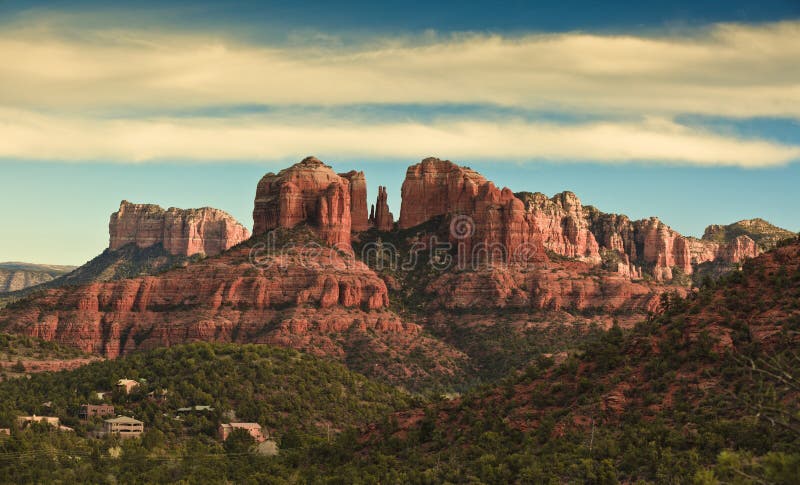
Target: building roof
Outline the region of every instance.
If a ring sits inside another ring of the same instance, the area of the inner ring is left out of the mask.
[[[176,412],[181,412],[202,411],[212,411],[215,409],[214,408],[208,405],[194,405],[196,406],[178,408]]]
[[[256,428],[260,429],[261,427],[262,426],[257,423],[247,422],[240,422],[236,423],[224,423],[220,425],[223,427],[244,428],[247,429]]]
[[[130,417],[124,416],[119,416],[119,417],[108,419],[104,421],[110,423],[133,424],[142,424],[144,423],[140,421]]]

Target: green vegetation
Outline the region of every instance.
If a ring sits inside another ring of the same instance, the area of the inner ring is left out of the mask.
[[[446,338],[487,351],[485,365],[500,373],[510,361],[492,358],[490,353],[522,354],[505,378],[469,391],[461,397],[428,402],[372,381],[333,363],[293,351],[255,345],[193,344],[135,354],[118,360],[95,363],[73,371],[0,382],[0,427],[14,427],[11,437],[0,436],[0,481],[15,483],[158,483],[162,482],[243,483],[586,483],[597,484],[630,483],[796,483],[800,472],[800,274],[797,240],[717,281],[709,279],[685,300],[665,293],[661,301],[664,312],[638,324],[633,330],[589,328],[562,363],[527,352],[533,346],[541,352],[552,344],[528,334],[520,341],[509,325],[493,327],[494,334],[469,330]],[[144,420],[147,431],[140,439],[89,438],[100,422],[81,423],[74,417],[78,405],[92,400],[93,390],[108,390],[119,377],[136,379],[143,383],[128,396],[116,391],[111,399],[119,412]],[[277,457],[257,454],[249,437],[239,432],[223,445],[215,436],[215,427],[233,412],[240,421],[256,421],[267,429],[280,448]],[[14,417],[29,413],[56,415],[76,432],[57,432],[43,424],[15,430]],[[178,407],[210,404],[215,410],[175,419]],[[166,401],[156,399],[166,389]],[[486,334],[490,343],[477,341]]]
[[[384,482],[451,483],[619,483],[795,483],[800,473],[800,357],[796,341],[800,328],[800,269],[795,265],[769,268],[750,261],[743,270],[704,287],[690,300],[664,296],[665,313],[641,324],[628,336],[616,327],[607,332],[593,331],[577,353],[555,368],[544,360],[494,386],[471,392],[458,402],[442,402],[428,409],[418,423],[403,428],[391,421],[367,448],[368,456],[342,464],[336,473]],[[774,317],[767,322],[754,323],[765,311]],[[755,336],[770,331],[768,341]],[[721,344],[724,335],[730,335],[730,344]],[[776,254],[776,260],[789,263],[783,255]],[[750,290],[757,281],[759,292]]]
[[[260,345],[219,345],[200,343],[135,354],[115,361],[96,362],[73,371],[35,375],[0,383],[0,427],[13,428],[12,437],[0,438],[0,481],[16,483],[49,482],[112,482],[111,476],[125,483],[147,483],[180,480],[199,481],[227,479],[239,481],[251,479],[260,484],[266,477],[285,476],[303,464],[301,456],[322,446],[324,453],[336,453],[336,446],[327,444],[333,437],[357,425],[378,421],[394,410],[420,404],[413,397],[350,372],[341,365],[289,350]],[[87,434],[100,428],[100,419],[84,423],[76,418],[80,404],[98,402],[95,391],[112,389],[119,378],[136,379],[142,383],[127,396],[116,389],[110,399],[119,414],[130,415],[146,423],[143,438],[119,441],[116,437],[90,438]],[[260,423],[280,445],[280,458],[259,457],[240,443],[221,445],[216,436],[217,425],[230,419],[233,412],[236,420]],[[76,432],[56,432],[45,425],[33,425],[24,430],[15,429],[15,416],[34,414],[60,417],[62,424],[73,427]],[[215,410],[176,418],[176,409],[194,405],[211,405]]]
[[[797,236],[796,234],[782,228],[775,226],[760,218],[741,221],[727,225],[714,225],[707,227],[702,239],[704,240],[722,243],[730,242],[740,236],[744,235],[748,236],[756,242],[762,250],[769,250],[774,248],[780,241]]]
[[[108,281],[158,273],[184,263],[200,259],[198,255],[190,257],[175,256],[166,251],[161,243],[145,248],[139,248],[133,242],[119,249],[114,251],[108,249],[85,264],[70,272],[47,282],[17,291],[5,293],[0,296],[0,308],[47,289],[71,285],[85,284],[97,281]]]
[[[5,361],[15,361],[21,358],[35,359],[39,360],[44,359],[67,359],[87,356],[86,354],[75,348],[63,346],[51,341],[47,341],[22,335],[0,333],[0,362]]]

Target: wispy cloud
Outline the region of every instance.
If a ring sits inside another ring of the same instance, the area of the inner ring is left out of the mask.
[[[321,118],[289,123],[258,117],[234,118],[176,118],[99,120],[89,118],[57,117],[0,109],[0,158],[79,161],[246,160],[294,159],[312,153],[327,157],[359,157],[417,159],[426,155],[448,156],[458,159],[521,160],[538,159],[612,162],[623,161],[652,161],[752,167],[779,165],[800,157],[800,147],[755,140],[740,140],[692,130],[664,119],[650,119],[641,123],[607,122],[560,124],[517,121],[496,122],[452,120],[427,123],[405,122],[352,122]]]
[[[86,110],[123,106],[136,107],[232,104],[487,103],[502,105],[594,111],[623,111],[648,114],[693,113],[734,116],[800,116],[800,22],[789,22],[759,26],[721,25],[680,37],[606,36],[575,33],[504,38],[499,36],[464,36],[417,43],[388,38],[379,42],[334,49],[244,44],[234,40],[189,33],[96,31],[73,36],[47,28],[6,28],[0,35],[0,57],[13,61],[0,64],[0,103],[8,107]]]
[[[0,64],[0,157],[55,160],[252,159],[296,156],[310,152],[359,156],[416,158],[431,153],[449,157],[618,161],[647,160],[756,167],[785,163],[800,157],[797,147],[691,129],[669,120],[683,114],[735,117],[777,116],[800,119],[800,21],[761,25],[718,25],[679,36],[617,36],[574,33],[512,37],[467,35],[420,39],[385,38],[353,45],[330,47],[256,44],[197,32],[94,30],[82,33],[31,22],[23,25],[6,25],[0,32],[0,58],[14,60]],[[305,120],[283,120],[246,114],[232,117],[170,117],[169,111],[225,106],[347,106],[365,104],[476,104],[528,110],[549,110],[602,120],[561,124],[534,120],[457,117],[410,122],[401,117],[381,119],[315,117]]]

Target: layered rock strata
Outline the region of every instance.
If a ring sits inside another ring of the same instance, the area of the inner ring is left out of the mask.
[[[299,248],[267,258],[268,263],[252,266],[250,248],[241,247],[224,254],[158,275],[47,290],[35,299],[35,305],[19,305],[0,314],[0,326],[5,330],[75,346],[83,350],[112,358],[137,349],[171,345],[196,340],[254,342],[270,341],[288,332],[296,337],[311,332],[310,327],[320,332],[341,332],[352,327],[382,332],[416,334],[420,330],[415,324],[402,322],[397,315],[388,311],[388,295],[385,283],[360,261],[343,257],[335,250],[321,252],[312,248]]]
[[[268,173],[258,182],[255,199],[253,215],[254,221],[253,234],[261,234],[276,228],[292,228],[303,222],[309,224],[326,243],[344,250],[351,249],[351,231],[352,227],[350,179],[337,174],[329,167],[315,157],[309,157],[277,174]]]
[[[366,179],[363,172],[353,170],[339,175],[350,182],[350,199],[351,227],[352,231],[357,232],[366,230],[370,227],[367,209],[367,192]]]
[[[149,204],[136,204],[123,200],[120,204],[119,210],[111,215],[109,225],[109,250],[115,250],[132,243],[141,248],[149,247],[159,243],[171,254],[181,256],[189,256],[201,253],[210,256],[218,254],[249,238],[249,231],[226,212],[214,208],[186,209],[170,208],[166,210],[157,205]]]
[[[723,243],[684,237],[656,218],[633,221],[623,215],[603,213],[592,207],[583,205],[573,192],[563,192],[550,198],[540,193],[513,193],[508,189],[499,189],[474,170],[461,167],[449,161],[429,158],[408,168],[402,188],[403,197],[399,225],[401,229],[413,227],[440,215],[459,219],[462,225],[454,224],[450,241],[457,242],[468,252],[476,247],[489,248],[490,259],[497,259],[491,255],[502,253],[505,261],[515,261],[514,255],[523,247],[528,254],[535,254],[534,261],[544,261],[543,253],[599,265],[631,279],[640,279],[646,271],[657,280],[672,280],[676,271],[689,276],[698,264],[709,262],[737,263],[760,254],[760,249],[749,236],[743,235]]]

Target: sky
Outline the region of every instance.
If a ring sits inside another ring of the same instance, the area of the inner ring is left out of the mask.
[[[800,0],[658,2],[657,6],[616,1],[502,2],[154,2],[0,1],[0,203],[5,208],[0,229],[0,260],[81,265],[108,246],[108,218],[122,199],[184,208],[207,206],[223,209],[251,228],[254,191],[259,178],[313,154],[340,171],[365,170],[371,204],[380,184],[388,187],[390,208],[399,216],[400,186],[407,167],[431,155],[472,167],[497,184],[518,191],[575,192],[585,204],[637,218],[657,216],[683,234],[700,236],[708,224],[758,217],[800,232],[800,41]]]

